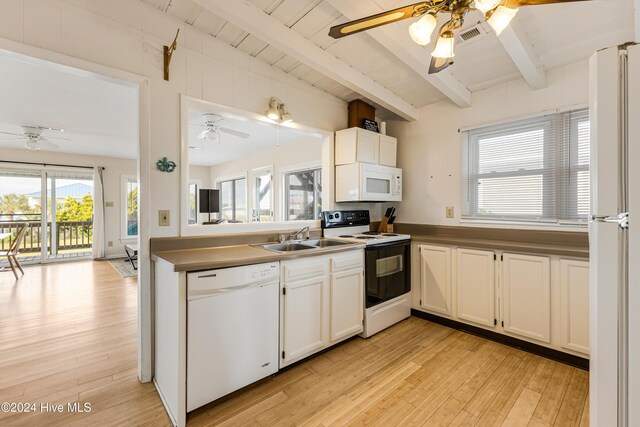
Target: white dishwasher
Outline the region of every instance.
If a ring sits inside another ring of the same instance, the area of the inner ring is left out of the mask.
[[[276,372],[278,368],[279,328],[279,262],[190,273],[187,276],[187,411],[190,411]]]

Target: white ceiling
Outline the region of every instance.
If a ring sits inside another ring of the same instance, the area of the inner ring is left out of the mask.
[[[328,36],[330,26],[349,21],[324,0],[248,0],[265,12],[315,44],[372,79],[415,107],[420,107],[443,100],[445,96],[419,76],[416,72],[379,44],[366,32],[336,40]],[[633,0],[595,0],[590,1],[550,5],[522,7],[515,19],[531,42],[536,59],[548,70],[586,59],[595,51],[601,48],[626,42],[633,39]],[[314,70],[190,0],[143,0],[162,10],[261,60],[346,101],[361,97],[357,93]],[[472,92],[521,77],[520,73],[494,33],[460,45],[456,51],[455,64],[449,68],[454,77]],[[373,0],[378,6],[389,9],[410,4],[408,0]],[[476,25],[482,17],[478,13],[468,15],[464,28]],[[433,46],[426,46],[424,55],[426,63]],[[382,118],[394,117],[390,112],[377,111]],[[407,21],[392,24],[406,28],[411,22]]]
[[[22,133],[21,125],[54,127],[65,129],[63,134],[44,130],[42,136],[69,138],[71,142],[52,139],[60,148],[56,151],[68,153],[125,158],[136,158],[138,133],[138,96],[137,89],[129,85],[87,73],[54,64],[0,52],[0,122],[0,132]],[[0,147],[15,148],[24,148],[25,140],[12,141],[0,139]],[[0,134],[0,138],[11,137]],[[51,150],[43,146],[42,151]]]
[[[199,147],[189,149],[189,165],[211,166],[247,157],[278,146],[311,142],[317,143],[319,148],[323,138],[317,134],[267,122],[263,122],[212,110],[205,111],[191,106],[189,112],[189,131],[188,138],[190,147]],[[221,138],[219,142],[197,138],[198,134],[207,128],[203,126],[203,114],[217,114],[223,118],[216,122],[217,126],[249,134],[248,138],[242,138],[226,133],[221,133]]]

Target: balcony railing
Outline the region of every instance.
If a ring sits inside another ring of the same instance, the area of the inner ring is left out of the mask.
[[[12,233],[9,237],[0,241],[0,250],[8,250],[16,236],[18,231],[22,224],[27,223],[27,230],[23,241],[20,247],[20,253],[39,253],[42,248],[42,225],[39,214],[0,214],[0,233]],[[86,248],[91,248],[92,244],[92,221],[71,221],[67,222],[55,221],[55,233],[52,233],[52,222],[47,222],[48,247],[50,252],[53,250],[55,241],[55,252],[81,249]]]

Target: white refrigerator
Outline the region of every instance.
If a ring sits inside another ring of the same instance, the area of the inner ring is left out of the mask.
[[[590,421],[592,426],[640,426],[640,218],[640,146],[640,46],[630,45],[608,48],[595,53],[590,61],[591,177],[591,220],[589,226],[590,252],[590,345],[591,349],[590,380]]]

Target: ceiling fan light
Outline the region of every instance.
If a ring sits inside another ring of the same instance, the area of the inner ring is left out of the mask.
[[[36,151],[40,150],[40,146],[37,140],[35,139],[31,139],[31,138],[26,141],[25,146],[28,150]]]
[[[431,40],[431,36],[437,24],[437,17],[434,15],[429,13],[424,15],[417,21],[413,23],[409,26],[409,33],[413,41],[418,44],[423,46],[428,44]]]
[[[205,138],[214,142],[215,142],[219,141],[220,137],[220,135],[218,131],[213,129],[210,129],[206,132],[205,137]]]
[[[503,6],[499,6],[486,14],[487,23],[494,29],[497,35],[500,35],[503,30],[507,27],[518,11],[518,8],[508,8]]]
[[[479,10],[484,13],[485,13],[493,9],[499,4],[501,0],[474,0],[475,8]]]
[[[434,51],[430,54],[436,58],[450,58],[454,57],[454,46],[455,40],[451,31],[445,31],[438,37]]]

